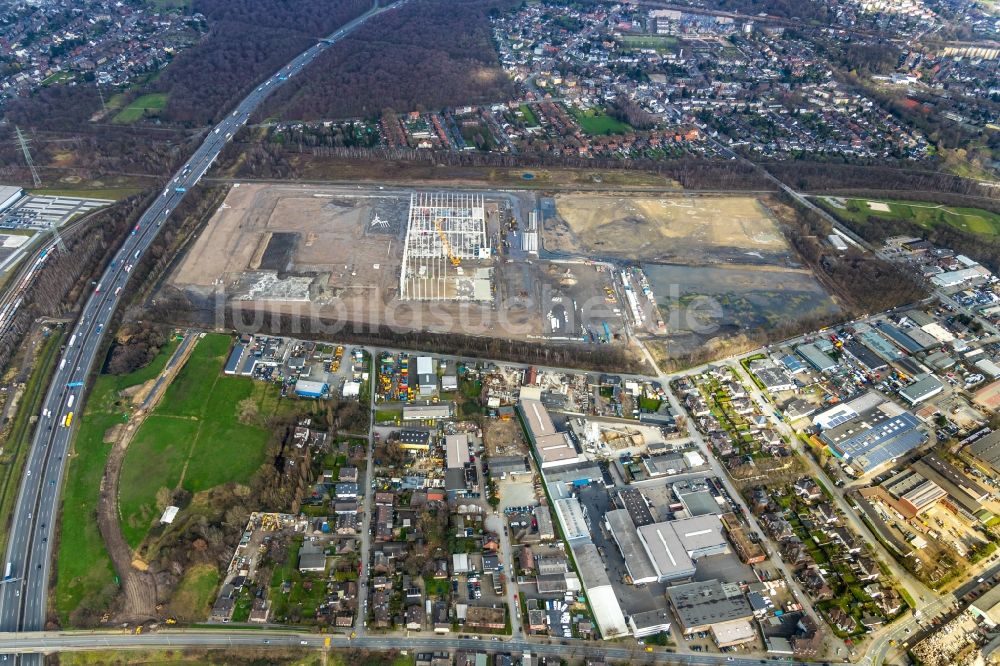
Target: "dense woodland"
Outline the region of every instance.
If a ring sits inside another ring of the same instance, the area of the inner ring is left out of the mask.
[[[409,4],[380,16],[378,20],[364,26],[321,56],[301,76],[292,79],[268,99],[261,115],[303,120],[346,117],[375,117],[388,107],[400,112],[507,100],[514,95],[513,85],[499,64],[490,31],[489,12],[504,9],[513,3],[508,0],[472,0],[458,4],[444,0],[429,1]]]
[[[170,97],[162,117],[168,121],[193,125],[202,125],[214,122],[231,107],[260,80],[277,70],[298,53],[309,47],[316,39],[332,33],[336,28],[363,13],[372,6],[369,0],[195,0],[193,10],[205,14],[209,24],[209,33],[199,44],[182,52],[150,87],[151,91],[169,91]]]

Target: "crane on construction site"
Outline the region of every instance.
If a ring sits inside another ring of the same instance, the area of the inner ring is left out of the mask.
[[[441,224],[441,218],[436,218],[434,221],[435,228],[442,242],[448,258],[453,266],[458,267],[462,261],[453,254],[451,248]]]

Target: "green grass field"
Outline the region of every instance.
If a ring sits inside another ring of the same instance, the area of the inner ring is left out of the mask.
[[[65,71],[56,72],[51,75],[42,81],[42,85],[45,86],[67,83],[75,78],[73,73]]]
[[[264,428],[239,422],[239,402],[251,398],[261,415],[273,414],[295,404],[292,400],[280,401],[278,387],[242,377],[224,376],[222,370],[230,349],[230,336],[214,334],[201,339],[180,371],[167,389],[160,403],[139,429],[128,449],[121,474],[119,502],[123,533],[128,543],[137,549],[161,510],[155,501],[159,488],[173,490],[180,486],[194,494],[228,482],[246,483],[264,461],[270,432]]]
[[[40,196],[55,196],[117,200],[142,192],[142,188],[134,187],[121,187],[119,188],[43,188],[28,191],[32,194]]]
[[[521,104],[519,109],[523,116],[525,127],[537,127],[539,124],[537,117],[531,108],[528,104]]]
[[[882,201],[863,199],[843,199],[845,207],[840,207],[831,202],[830,198],[822,197],[818,199],[822,206],[836,215],[859,224],[865,224],[869,217],[907,220],[927,229],[945,225],[967,232],[984,236],[1000,236],[1000,215],[978,208],[947,206],[926,202],[900,200]],[[869,202],[884,203],[890,208],[889,212],[874,210],[869,206]]]
[[[665,35],[626,35],[621,38],[624,45],[631,48],[640,49],[654,49],[661,52],[674,50],[679,43],[678,39],[674,37]]]
[[[585,133],[591,135],[604,135],[623,134],[632,131],[631,126],[612,117],[600,109],[593,108],[585,110],[570,106],[569,110]]]
[[[122,376],[100,375],[89,394],[82,415],[77,418],[78,425],[63,493],[60,537],[57,558],[57,581],[55,591],[56,610],[64,627],[70,626],[69,613],[78,608],[105,608],[117,591],[114,572],[96,523],[96,509],[99,497],[100,485],[110,448],[103,442],[105,431],[126,420],[128,407],[118,394],[123,389],[140,384],[159,375],[178,343],[174,341],[164,347],[150,365],[131,374]]]
[[[164,11],[172,9],[187,9],[191,4],[191,0],[146,0],[147,4],[151,6],[154,10]]]
[[[168,93],[150,93],[139,97],[134,100],[114,117],[113,122],[123,124],[133,123],[147,116],[147,114],[155,115],[165,107],[167,102],[168,97]]]
[[[183,577],[172,595],[170,605],[170,612],[179,620],[202,620],[208,616],[220,579],[217,567],[211,564],[203,564],[190,567]]]

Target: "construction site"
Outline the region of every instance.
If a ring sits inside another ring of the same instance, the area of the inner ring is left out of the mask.
[[[531,191],[453,190],[433,191],[377,186],[321,186],[290,184],[237,184],[172,273],[167,288],[179,291],[193,306],[212,318],[222,302],[246,310],[413,330],[561,343],[626,344],[638,337],[677,343],[702,344],[704,336],[691,336],[673,310],[693,293],[705,293],[705,270],[742,269],[753,278],[759,273],[799,280],[789,287],[752,289],[740,314],[762,298],[821,310],[829,299],[809,273],[796,266],[796,257],[761,201],[747,197],[627,197],[619,195],[567,194],[550,197]],[[711,322],[715,336],[730,333],[724,322]],[[672,273],[668,256],[678,260]]]
[[[491,263],[491,252],[486,233],[486,216],[490,215],[496,227],[500,207],[492,203],[487,210],[482,194],[456,193],[421,193],[411,194],[400,272],[400,295],[403,300],[456,300],[486,302],[492,302]]]
[[[539,259],[537,246],[525,246],[538,203],[534,193],[456,191],[434,192],[378,187],[324,187],[284,184],[243,184],[235,186],[170,276],[167,288],[181,292],[195,307],[210,311],[224,301],[249,309],[444,333],[465,333],[507,338],[600,343],[626,340],[628,334],[620,288],[616,288],[614,268],[587,258]]]

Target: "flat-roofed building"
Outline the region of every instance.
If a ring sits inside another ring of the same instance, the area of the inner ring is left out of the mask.
[[[538,400],[521,398],[518,406],[528,432],[529,438],[535,450],[542,468],[554,467],[576,463],[580,460],[577,451],[567,433],[557,431],[545,406]]]
[[[1000,586],[994,586],[977,599],[970,605],[969,610],[972,614],[980,619],[991,628],[1000,625]]]
[[[530,473],[530,468],[527,462],[526,456],[519,456],[503,456],[491,457],[489,460],[489,467],[491,476],[502,479],[511,476]]]
[[[825,372],[834,368],[838,364],[832,358],[823,352],[813,343],[807,343],[796,348],[796,352],[816,370],[820,372]]]
[[[926,436],[919,428],[919,422],[913,414],[889,408],[894,406],[888,403],[867,410],[820,433],[820,438],[834,455],[844,460],[861,474],[866,474],[910,451],[926,441]]]
[[[1000,430],[989,433],[973,443],[968,447],[968,451],[981,463],[987,466],[996,473],[1000,475]]]
[[[655,521],[648,504],[645,498],[639,490],[635,488],[627,488],[619,491],[617,497],[617,502],[627,513],[636,527],[654,523]]]
[[[616,509],[605,513],[605,522],[608,530],[618,546],[633,584],[643,584],[659,581],[659,575],[649,558],[639,537],[637,529],[630,516],[628,511],[624,509]]]
[[[428,451],[430,447],[430,432],[423,430],[416,430],[408,429],[399,431],[399,446],[405,450]]]
[[[542,540],[549,540],[554,538],[555,534],[551,515],[547,506],[538,506],[533,509],[533,514],[538,526],[538,538]]]
[[[4,211],[18,201],[23,195],[23,189],[16,186],[8,186],[4,185],[0,187],[0,212]]]
[[[696,570],[694,562],[685,550],[684,546],[674,530],[669,523],[657,523],[637,528],[637,535],[643,551],[654,569],[657,581],[664,582],[692,577]]]
[[[942,460],[933,461],[938,463],[938,468],[928,463],[926,457],[914,462],[911,468],[943,489],[947,496],[946,501],[948,507],[954,511],[963,514],[965,518],[971,521],[977,520],[977,515],[982,511],[983,507],[981,503],[974,499],[950,478],[940,472],[939,468],[947,471],[947,467],[941,466]]]
[[[867,372],[877,372],[887,368],[887,363],[870,349],[859,342],[853,340],[846,343],[843,348],[855,361],[859,365]]]
[[[986,489],[971,479],[959,469],[933,452],[927,454],[921,458],[921,462],[927,465],[949,482],[958,490],[964,493],[977,502],[982,503],[989,500],[991,493]]]
[[[418,390],[420,395],[426,397],[430,396],[437,392],[438,388],[438,381],[436,363],[432,357],[422,356],[417,358],[417,380]]]
[[[576,497],[565,497],[554,500],[555,507],[564,532],[564,538],[569,542],[578,539],[589,539],[590,531],[587,523],[585,510]]]
[[[713,624],[711,628],[711,634],[717,646],[723,648],[739,645],[755,641],[757,637],[757,632],[752,622],[743,619]]]
[[[694,517],[713,514],[717,514],[721,512],[720,506],[709,490],[704,487],[693,487],[688,483],[678,483],[673,485],[673,489],[688,515]]]
[[[710,514],[671,521],[668,523],[675,532],[688,555],[695,560],[706,556],[729,553],[728,543],[722,532],[722,525],[718,515]]]
[[[468,435],[464,433],[450,434],[445,436],[446,460],[446,465],[448,469],[463,468],[470,460]]]
[[[793,390],[798,388],[791,375],[785,368],[776,366],[759,367],[753,371],[754,374],[768,392],[772,393]]]
[[[580,462],[579,456],[568,434],[562,431],[535,439],[535,447],[541,461],[541,467],[548,468],[574,464]]]
[[[451,410],[449,404],[445,403],[440,404],[422,405],[404,405],[402,417],[403,421],[420,420],[443,420],[451,418]]]
[[[944,489],[917,472],[909,470],[895,475],[883,484],[884,489],[891,495],[897,498],[901,506],[901,513],[908,518],[915,517],[930,508],[947,495]]]
[[[671,617],[668,611],[660,609],[633,613],[628,618],[629,626],[635,638],[641,638],[661,633],[668,633],[670,629]]]
[[[915,405],[927,400],[941,393],[944,387],[943,383],[932,374],[925,373],[914,378],[916,381],[904,387],[899,390],[899,395],[911,405]]]
[[[572,547],[574,557],[580,576],[580,581],[588,598],[602,638],[607,640],[626,635],[630,631],[616,593],[609,578],[603,561],[596,546],[592,543],[580,542]]]
[[[667,588],[666,593],[671,609],[676,617],[682,633],[688,635],[694,633],[712,630],[717,624],[720,628],[720,639],[725,640],[727,645],[735,644],[730,641],[743,635],[738,626],[739,622],[750,622],[753,618],[752,608],[737,584],[724,584],[715,579],[671,586]]]

